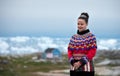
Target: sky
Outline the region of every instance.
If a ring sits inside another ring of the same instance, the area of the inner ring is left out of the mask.
[[[120,24],[120,0],[0,0],[0,37],[27,36],[38,37],[42,36],[55,37],[70,37],[74,34],[76,33],[77,27],[77,19],[79,15],[83,12],[86,12],[90,15],[88,27],[98,38],[120,38],[120,32],[119,34]]]

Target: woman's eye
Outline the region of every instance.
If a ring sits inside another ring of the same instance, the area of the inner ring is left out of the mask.
[[[85,25],[82,23],[76,23],[79,25]]]

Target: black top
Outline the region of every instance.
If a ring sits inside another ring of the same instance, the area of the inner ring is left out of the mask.
[[[77,30],[77,34],[82,35],[87,33],[91,31],[88,29],[85,30],[80,32],[81,31]]]

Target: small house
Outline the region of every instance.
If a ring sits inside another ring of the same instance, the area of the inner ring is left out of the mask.
[[[59,49],[55,48],[48,48],[46,49],[44,55],[45,53],[45,57],[47,60],[51,60],[58,61],[62,59],[62,54]]]

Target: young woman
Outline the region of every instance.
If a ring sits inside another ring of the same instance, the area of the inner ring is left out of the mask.
[[[83,12],[83,14],[82,12],[79,18],[78,16],[78,21],[77,26],[78,24],[77,28],[78,26],[77,34],[73,35],[70,40],[68,47],[68,55],[69,61],[71,65],[70,74],[70,76],[94,76],[94,72],[93,57],[95,56],[97,47],[96,43],[96,39],[95,35],[92,34],[88,28],[87,30],[89,16],[88,14]]]

